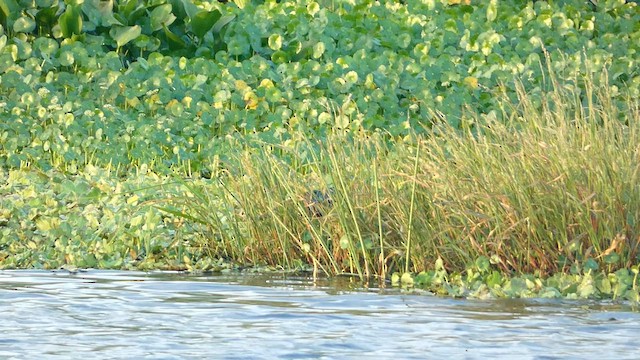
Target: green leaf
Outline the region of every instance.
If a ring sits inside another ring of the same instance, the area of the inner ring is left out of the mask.
[[[137,47],[146,51],[155,51],[160,47],[161,43],[161,42],[158,38],[154,37],[150,37],[144,34],[142,34],[133,41],[133,45]]]
[[[504,287],[504,290],[509,296],[514,297],[520,297],[524,291],[528,289],[528,288],[524,279],[516,277],[508,281]]]
[[[248,53],[250,48],[250,45],[248,41],[245,37],[240,35],[237,35],[230,39],[227,45],[229,54],[236,56],[244,55]]]
[[[577,293],[580,298],[589,298],[595,295],[597,291],[593,278],[589,272],[583,278],[577,289]]]
[[[75,59],[72,52],[68,51],[63,51],[59,54],[58,59],[59,61],[62,66],[72,66],[75,61]]]
[[[485,256],[481,256],[476,259],[475,264],[479,272],[484,272],[488,271],[490,267],[490,263],[489,259]]]
[[[307,4],[307,11],[309,15],[313,16],[320,11],[320,7],[318,3],[314,1],[312,1]]]
[[[612,288],[610,279],[606,276],[600,276],[596,278],[596,286],[597,290],[604,294],[608,294],[607,295],[611,294],[613,289]]]
[[[502,284],[503,280],[503,276],[497,271],[492,271],[490,275],[487,276],[485,280],[487,285],[491,288],[499,287]]]
[[[274,63],[279,64],[285,63],[289,61],[289,58],[287,53],[283,51],[276,51],[272,54],[271,58]]]
[[[36,0],[35,2],[37,7],[40,8],[49,8],[58,4],[58,0]]]
[[[186,24],[191,17],[187,15],[184,5],[185,2],[178,0],[153,0],[151,6],[149,6],[149,9],[156,6],[161,4],[168,3],[172,8],[172,13],[181,24]]]
[[[7,19],[11,20],[16,18],[20,13],[20,8],[16,0],[0,0],[0,23],[4,23]]]
[[[317,42],[313,47],[313,58],[317,59],[321,57],[324,54],[325,50],[325,44],[322,42]]]
[[[414,279],[415,285],[424,287],[428,287],[431,285],[431,281],[433,274],[423,271],[414,277]]]
[[[283,40],[281,35],[279,34],[272,34],[268,39],[268,45],[272,50],[277,51],[281,49]]]
[[[169,48],[173,50],[182,49],[186,47],[186,43],[178,36],[173,33],[166,27],[164,27],[164,31],[167,41]]]
[[[204,11],[204,10],[197,13],[191,20],[191,27],[194,34],[200,38],[202,38],[214,25],[221,18],[222,14],[218,10],[210,11]]]
[[[400,274],[396,272],[397,273],[393,273],[391,278],[392,286],[398,286],[400,282]]]
[[[82,17],[80,7],[76,5],[68,5],[65,11],[65,13],[60,16],[59,20],[59,24],[63,37],[68,38],[75,34],[81,34],[82,28]]]
[[[611,253],[606,255],[603,259],[606,264],[614,264],[619,262],[620,260],[620,256],[615,252],[611,252]]]
[[[19,38],[15,36],[13,40],[18,49],[18,58],[22,60],[24,60],[32,56],[32,49],[31,42],[23,41]]]
[[[235,19],[235,15],[225,15],[220,18],[213,27],[213,32],[215,33],[219,33],[225,25],[229,24],[231,21]]]
[[[114,25],[118,25],[122,26],[124,24],[114,17],[113,8],[114,3],[113,0],[86,0],[82,5],[82,9],[87,16],[88,20],[96,26],[110,27]]]
[[[123,17],[130,23],[135,23],[144,12],[146,15],[146,8],[142,5],[138,3],[138,0],[120,0],[119,2],[118,9],[116,15]]]
[[[58,20],[57,12],[59,8],[57,5],[50,7],[41,9],[35,16],[35,20],[37,25],[42,31],[49,32]]]
[[[545,288],[541,290],[537,295],[541,298],[549,298],[551,299],[556,298],[560,298],[562,295],[558,289],[551,287],[545,287]]]
[[[244,9],[244,8],[246,5],[246,1],[244,0],[233,0],[233,1],[239,9]]]
[[[488,5],[487,8],[486,15],[488,23],[489,22],[493,22],[497,17],[498,9],[498,1],[496,0],[491,0]]]
[[[340,246],[340,248],[344,250],[349,248],[350,242],[350,241],[347,235],[343,235],[340,240],[339,242]]]
[[[82,267],[89,268],[94,268],[98,263],[96,256],[93,254],[87,254],[83,257],[82,262]]]
[[[142,28],[138,25],[133,26],[113,26],[109,32],[109,34],[116,42],[119,48],[123,46],[129,42],[135,39],[141,35]]]
[[[583,265],[583,270],[586,272],[590,271],[588,270],[597,271],[599,266],[598,265],[597,261],[592,258],[588,258]]]
[[[404,273],[401,275],[400,282],[403,286],[407,286],[410,287],[414,285],[414,281],[413,277],[411,273]]]
[[[172,4],[174,9],[174,13],[182,15],[183,13],[178,11],[179,9],[184,11],[187,17],[192,20],[200,10],[191,0],[170,0],[171,4]]]
[[[151,25],[152,31],[156,31],[168,26],[172,24],[176,19],[175,15],[172,12],[172,4],[164,4],[159,6],[158,6],[151,11],[150,16]]]
[[[14,22],[13,27],[14,32],[21,33],[29,33],[33,31],[35,29],[36,25],[35,20],[30,17],[26,16],[23,16],[19,18]]]

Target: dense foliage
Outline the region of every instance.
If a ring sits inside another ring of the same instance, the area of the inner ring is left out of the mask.
[[[501,117],[499,98],[515,94],[514,76],[522,80],[533,98],[551,85],[543,74],[550,68],[567,81],[563,86],[576,88],[586,104],[590,95],[579,79],[608,69],[613,101],[640,96],[638,53],[640,45],[640,7],[617,0],[599,1],[595,9],[589,1],[575,0],[547,2],[485,1],[457,4],[436,0],[403,3],[370,1],[293,1],[233,4],[182,0],[69,2],[1,0],[2,26],[0,33],[0,165],[14,167],[30,162],[44,168],[65,164],[72,168],[88,164],[123,166],[146,164],[150,166],[185,164],[199,169],[214,154],[224,152],[212,138],[238,134],[255,134],[267,142],[284,142],[296,133],[323,134],[330,128],[357,130],[381,130],[395,136],[424,131],[439,117],[459,127],[464,110]]]
[[[40,268],[75,267],[220,270],[237,264],[381,278],[456,296],[519,296],[640,298],[638,278],[640,193],[637,186],[640,124],[640,6],[623,0],[506,1],[431,0],[398,2],[333,0],[302,1],[92,0],[0,0],[0,268]]]

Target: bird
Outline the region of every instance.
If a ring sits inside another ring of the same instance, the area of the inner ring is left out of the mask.
[[[325,215],[325,211],[333,206],[333,201],[332,196],[335,191],[333,188],[329,188],[328,191],[324,192],[320,190],[315,189],[306,194],[305,199],[305,205],[311,217],[316,218],[322,217]]]

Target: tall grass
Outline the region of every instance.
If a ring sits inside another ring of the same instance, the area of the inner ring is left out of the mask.
[[[335,134],[323,140],[307,138],[293,146],[258,144],[237,151],[233,168],[208,185],[192,186],[189,201],[176,201],[174,211],[204,223],[212,255],[227,256],[244,263],[277,265],[287,268],[306,266],[327,274],[353,273],[365,277],[375,275],[383,277],[393,271],[416,272],[431,268],[440,257],[448,270],[462,271],[482,255],[490,259],[494,266],[506,273],[536,272],[543,275],[564,270],[592,259],[609,271],[638,264],[640,227],[640,115],[638,98],[621,103],[613,103],[609,85],[584,79],[586,91],[581,92],[550,79],[552,90],[542,94],[527,94],[520,86],[515,103],[505,99],[503,121],[491,116],[468,115],[473,126],[462,130],[443,124],[434,125],[431,135],[392,140],[378,134]],[[325,194],[324,202],[314,199],[313,193]]]

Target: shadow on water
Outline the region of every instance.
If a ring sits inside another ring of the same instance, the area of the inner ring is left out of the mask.
[[[456,358],[517,358],[521,359],[596,358],[635,359],[640,352],[636,339],[640,325],[640,315],[624,304],[605,302],[542,300],[467,300],[405,294],[397,290],[363,288],[361,283],[350,278],[322,279],[314,283],[311,278],[276,275],[188,275],[177,273],[155,273],[104,271],[91,271],[78,273],[34,271],[0,271],[0,358],[5,359],[81,359],[90,354],[92,359],[148,358],[153,359],[188,359],[211,358],[233,359],[308,358],[387,358],[417,359],[449,357]]]

